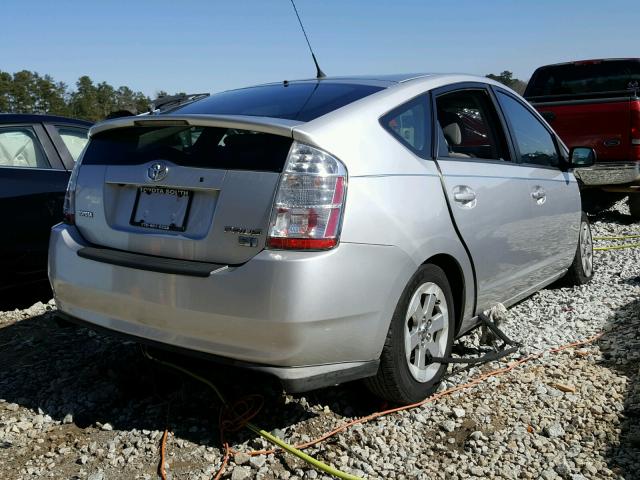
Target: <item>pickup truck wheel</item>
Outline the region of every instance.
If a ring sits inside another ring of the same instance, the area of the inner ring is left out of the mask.
[[[374,394],[392,402],[404,404],[418,402],[434,392],[447,369],[447,365],[428,361],[430,356],[437,357],[449,356],[454,338],[455,322],[453,297],[446,275],[438,266],[428,264],[420,267],[403,292],[394,313],[380,359],[380,366],[376,376],[365,380],[368,387]]]
[[[635,222],[640,221],[640,193],[633,193],[629,195],[627,201],[631,216]]]
[[[593,261],[593,242],[589,222],[585,213],[583,211],[580,227],[579,240],[574,260],[564,278],[566,283],[573,286],[587,284],[593,277],[594,272]]]

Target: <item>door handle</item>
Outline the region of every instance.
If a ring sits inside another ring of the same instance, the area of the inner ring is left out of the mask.
[[[454,193],[454,200],[458,202],[465,203],[470,202],[476,199],[476,197],[475,193],[471,192],[467,192],[463,193]]]
[[[469,187],[465,185],[458,185],[453,188],[453,198],[456,203],[462,208],[472,208],[476,206],[477,202],[477,196],[475,192]]]
[[[541,205],[545,203],[546,199],[546,192],[542,187],[538,186],[534,187],[534,188],[531,193],[531,197],[535,200],[537,204]]]

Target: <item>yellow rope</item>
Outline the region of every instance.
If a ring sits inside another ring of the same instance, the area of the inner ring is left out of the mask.
[[[634,244],[630,244],[616,245],[601,247],[594,247],[593,250],[595,251],[616,250],[630,248],[636,248],[640,247],[640,243],[636,243]]]

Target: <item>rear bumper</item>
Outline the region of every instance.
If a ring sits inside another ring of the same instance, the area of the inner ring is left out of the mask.
[[[586,186],[630,185],[640,185],[640,161],[636,162],[596,163],[593,167],[575,169],[574,173],[582,182]]]
[[[392,314],[400,294],[416,267],[402,251],[393,247],[343,243],[334,250],[323,252],[262,251],[245,265],[213,271],[207,278],[142,270],[80,257],[77,252],[87,246],[75,227],[61,224],[53,228],[50,240],[49,276],[60,313],[95,326],[160,344],[219,357],[276,375],[293,391],[305,390],[374,374]]]

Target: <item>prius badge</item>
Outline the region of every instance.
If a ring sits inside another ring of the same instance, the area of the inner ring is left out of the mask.
[[[164,179],[167,175],[168,171],[168,167],[164,163],[160,162],[155,162],[148,168],[147,173],[148,178],[152,181],[159,181]]]

